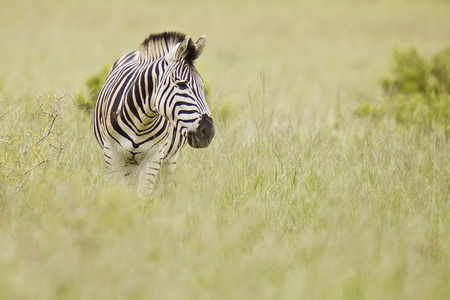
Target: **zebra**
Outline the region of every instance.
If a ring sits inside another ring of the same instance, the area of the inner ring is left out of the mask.
[[[149,35],[140,46],[139,50],[123,55],[113,65],[100,91],[95,105],[93,126],[96,139],[102,148],[106,165],[111,177],[130,183],[136,183],[140,194],[149,195],[153,190],[162,162],[168,165],[169,172],[173,172],[179,154],[186,141],[192,148],[207,148],[215,134],[212,115],[205,99],[203,80],[193,63],[203,52],[207,38],[203,36],[195,42],[187,35],[177,32],[164,32]]]

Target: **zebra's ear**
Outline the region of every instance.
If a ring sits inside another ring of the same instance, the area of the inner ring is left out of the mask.
[[[186,36],[184,40],[181,42],[176,44],[166,55],[166,61],[171,65],[174,63],[178,60],[182,58],[187,55],[186,51],[189,43],[190,36]]]
[[[204,49],[206,42],[206,36],[204,35],[198,39],[194,46],[195,50],[195,52],[192,57],[192,61],[196,60],[202,53]]]

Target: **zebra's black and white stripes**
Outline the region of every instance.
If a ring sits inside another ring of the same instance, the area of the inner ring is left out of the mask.
[[[203,148],[209,145],[214,135],[214,128],[211,114],[205,99],[203,81],[193,63],[201,54],[205,45],[206,37],[202,37],[195,43],[186,35],[174,32],[150,35],[141,45],[139,50],[124,55],[115,62],[99,94],[95,108],[94,127],[96,139],[103,148],[106,164],[110,174],[115,177],[137,182],[139,190],[144,194],[152,190],[163,160],[167,161],[169,166],[175,167],[177,155],[187,140],[189,145],[195,148]]]

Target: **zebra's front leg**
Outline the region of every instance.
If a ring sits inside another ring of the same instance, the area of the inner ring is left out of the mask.
[[[161,168],[161,159],[151,159],[142,165],[141,170],[138,181],[138,191],[141,196],[149,196],[152,192],[155,184],[158,177],[159,172]]]
[[[106,144],[104,147],[104,157],[110,180],[112,181],[116,181],[121,179],[121,178],[125,174],[122,174],[123,168],[121,167],[121,163],[122,163],[117,152],[111,146],[111,145]]]
[[[171,158],[165,159],[163,160],[162,165],[163,172],[167,172],[169,174],[173,174],[176,168],[177,161],[179,153],[174,154]]]
[[[135,168],[135,165],[131,165],[125,161],[122,155],[114,149],[107,144],[104,148],[104,156],[106,165],[109,175],[111,181],[116,182],[120,182],[124,184],[128,184],[133,181],[133,179],[135,176],[134,172]]]

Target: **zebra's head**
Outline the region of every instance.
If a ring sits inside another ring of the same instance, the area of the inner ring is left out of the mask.
[[[205,148],[210,144],[215,132],[211,113],[206,102],[205,97],[203,81],[193,63],[202,54],[206,41],[206,36],[201,37],[195,44],[187,35],[183,40],[175,44],[164,57],[163,63],[165,67],[164,73],[158,86],[155,95],[155,109],[163,116],[185,136],[190,146],[194,148]]]

